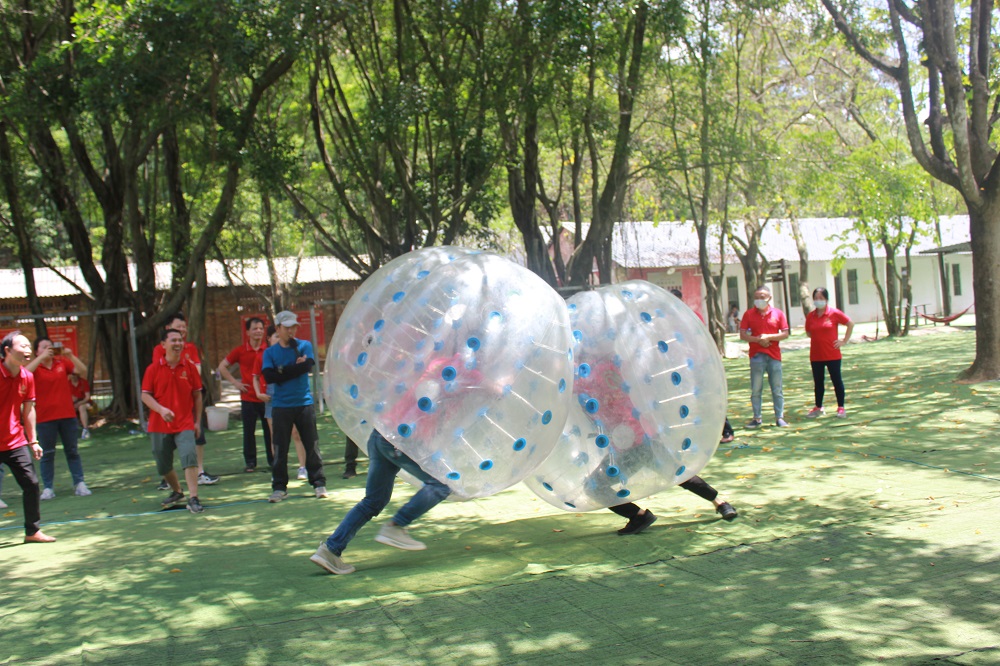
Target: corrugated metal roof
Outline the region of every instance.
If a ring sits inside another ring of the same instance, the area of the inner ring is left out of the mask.
[[[275,272],[282,281],[304,284],[332,281],[352,281],[360,279],[344,264],[333,257],[305,257],[300,260],[296,257],[274,258]],[[91,292],[78,266],[34,269],[36,290],[40,298],[72,295]],[[243,261],[231,261],[227,264],[233,283],[263,286],[271,284],[265,259]],[[23,269],[2,269],[0,273],[0,299],[26,298]],[[206,262],[206,271],[209,287],[223,287],[229,285],[222,263],[214,260]],[[154,267],[157,289],[169,289],[172,273],[171,264],[159,261]],[[130,264],[129,271],[132,284],[136,283],[135,266]],[[104,270],[98,266],[98,270],[104,278]]]

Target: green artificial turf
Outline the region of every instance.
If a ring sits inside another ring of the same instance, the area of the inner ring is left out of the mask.
[[[719,521],[710,504],[678,488],[642,501],[660,520],[640,536],[618,537],[623,520],[607,511],[576,514],[558,511],[520,485],[488,499],[443,503],[413,527],[413,535],[429,544],[425,552],[403,552],[373,542],[375,526],[364,528],[344,555],[358,570],[349,576],[329,576],[306,559],[363,493],[364,476],[341,481],[342,436],[327,415],[320,420],[331,498],[317,501],[306,483],[291,481],[289,500],[271,506],[268,473],[243,474],[239,425],[209,436],[207,467],[224,478],[218,485],[201,488],[205,514],[158,510],[161,497],[146,437],[118,428],[98,428],[81,449],[93,497],[74,497],[64,459],[57,457],[56,499],[42,503],[44,530],[59,539],[53,545],[22,545],[20,491],[8,474],[1,497],[12,507],[0,514],[0,558],[5,578],[0,597],[2,664],[542,664],[717,664],[998,663],[1000,656],[1000,456],[1000,386],[954,384],[955,375],[974,357],[974,334],[958,329],[945,334],[851,345],[844,356],[849,418],[804,419],[813,397],[807,350],[787,351],[784,366],[788,427],[745,431],[739,426],[750,417],[747,360],[727,360],[731,417],[738,440],[722,447],[702,474],[741,511],[735,523]],[[412,492],[401,482],[386,517]],[[765,418],[771,404],[765,388]]]

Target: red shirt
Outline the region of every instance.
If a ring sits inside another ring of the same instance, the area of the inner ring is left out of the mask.
[[[267,383],[262,374],[263,350],[266,347],[262,344],[260,353],[255,360],[251,372],[251,385],[253,376],[257,376],[260,387],[260,391],[262,394],[266,393]],[[262,402],[259,398],[257,402]]]
[[[192,342],[186,342],[181,353],[181,358],[197,365],[201,364],[200,356],[197,348]],[[155,346],[153,351],[152,362],[155,363],[165,358],[165,350],[162,344]]]
[[[228,365],[239,364],[241,381],[248,386],[248,390],[240,393],[241,401],[257,403],[263,402],[257,396],[252,384],[252,378],[254,367],[262,357],[266,345],[262,343],[256,350],[247,342],[234,348],[224,359]]]
[[[86,379],[79,378],[75,386],[69,381],[71,395],[74,402],[82,400],[90,390],[90,386]]]
[[[0,422],[7,422],[7,428],[0,430],[0,451],[9,451],[28,445],[21,421],[21,412],[23,403],[35,400],[35,384],[33,374],[22,367],[17,375],[12,375],[4,364],[0,362]]]
[[[172,434],[194,429],[194,394],[202,389],[201,377],[194,363],[182,358],[175,367],[171,368],[164,358],[148,366],[143,378],[142,385],[142,393],[149,393],[158,403],[174,412],[176,418],[168,424],[158,412],[151,412],[147,432],[154,432]]]
[[[755,306],[744,313],[740,326],[741,330],[747,331],[749,335],[758,336],[764,334],[775,334],[789,329],[785,313],[769,305],[766,311],[762,313]],[[772,341],[769,347],[764,347],[757,343],[750,342],[749,353],[750,359],[759,353],[764,353],[779,361],[781,360],[780,342]]]
[[[821,316],[816,309],[806,314],[805,323],[805,329],[810,338],[810,361],[825,361],[838,360],[842,358],[841,350],[833,345],[838,338],[838,325],[847,325],[850,321],[849,317],[841,311],[828,305]]]
[[[36,422],[40,423],[69,418],[77,418],[70,389],[68,375],[74,371],[74,364],[68,359],[59,357],[54,358],[50,370],[40,363],[33,372],[36,389]]]

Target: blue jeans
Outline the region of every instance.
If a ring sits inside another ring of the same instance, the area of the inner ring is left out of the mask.
[[[43,450],[40,467],[43,484],[45,488],[53,489],[55,469],[54,463],[57,440],[61,439],[74,487],[79,483],[84,481],[84,475],[82,463],[78,450],[78,444],[79,426],[76,417],[58,419],[37,424],[36,431],[39,443]]]
[[[750,359],[751,399],[754,419],[762,419],[762,406],[763,374],[767,372],[776,419],[783,418],[784,402],[782,384],[782,362],[764,353],[758,353]]]
[[[415,462],[393,446],[374,429],[366,445],[370,460],[367,476],[365,497],[351,509],[334,532],[326,541],[327,548],[339,556],[360,529],[373,518],[380,514],[391,499],[395,478],[401,468],[425,483],[420,489],[393,517],[392,522],[401,527],[406,527],[450,495],[450,489],[444,484],[424,472]]]

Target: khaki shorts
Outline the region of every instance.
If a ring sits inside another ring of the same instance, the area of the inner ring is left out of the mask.
[[[181,468],[198,467],[194,430],[189,430],[174,434],[158,433],[150,433],[153,457],[156,463],[158,475],[165,475],[173,470],[174,450],[178,452]]]

